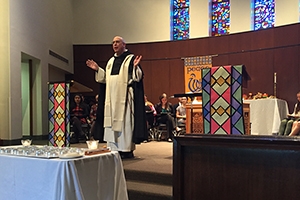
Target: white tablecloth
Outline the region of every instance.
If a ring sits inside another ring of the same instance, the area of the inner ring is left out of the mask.
[[[21,157],[4,155],[0,155],[0,199],[7,200],[98,200],[128,200],[127,190],[121,158],[117,152],[113,152],[103,154],[90,156],[74,159],[48,159]]]
[[[250,103],[250,114],[251,130],[251,134],[254,135],[271,135],[274,133],[278,133],[281,120],[287,117],[288,111],[288,106],[286,101],[279,99],[259,99],[257,100],[244,100],[245,103]]]

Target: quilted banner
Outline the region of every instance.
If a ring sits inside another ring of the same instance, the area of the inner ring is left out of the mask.
[[[49,83],[49,93],[48,91],[49,105],[48,117],[49,119],[49,145],[53,146],[62,147],[66,147],[70,146],[70,123],[69,102],[70,94],[69,83],[61,82],[63,83]]]
[[[242,76],[243,68],[242,64],[237,66],[227,66],[213,67],[210,69],[202,69],[202,103],[203,107],[204,129],[204,134],[245,134],[245,131],[243,115],[242,87]]]

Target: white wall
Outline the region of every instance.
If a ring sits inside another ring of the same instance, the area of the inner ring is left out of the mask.
[[[248,31],[252,29],[251,24],[252,18],[251,13],[252,15],[251,8],[251,1],[253,0],[231,0],[230,3],[231,3],[230,8],[230,33],[235,33]]]
[[[209,5],[210,5],[208,0],[190,0],[190,38],[194,38],[205,37],[209,36],[209,23],[210,19],[209,12]]]
[[[7,138],[7,133],[11,132],[10,131],[10,117],[8,117],[10,112],[10,108],[9,103],[10,105],[9,92],[10,94],[9,87],[9,82],[10,66],[9,68],[10,62],[9,57],[10,51],[9,44],[10,46],[9,39],[10,30],[9,27],[9,0],[1,0],[0,13],[0,39],[1,43],[0,44],[0,66],[1,70],[0,77],[0,108],[1,112],[0,116],[1,120],[0,131],[0,139],[4,139]]]
[[[61,82],[65,80],[65,75],[62,70],[59,69],[51,65],[49,65],[48,72],[48,78],[49,82]]]
[[[300,2],[299,0],[276,0],[275,9],[275,14],[276,12],[275,19],[275,26],[280,26],[299,22]]]
[[[132,43],[166,41],[170,40],[170,0],[90,0],[86,1],[78,0],[73,0],[74,18],[74,44],[109,44],[115,35],[121,35],[125,38],[127,42]],[[209,25],[210,21],[209,6],[209,0],[190,0],[190,38],[197,38],[209,36]],[[230,14],[231,18],[230,33],[237,33],[252,30],[251,22],[252,18],[251,4],[252,0],[231,0],[231,9]],[[279,26],[299,22],[299,0],[276,0],[276,19],[275,26]]]
[[[122,35],[128,43],[138,42],[161,41],[165,41],[170,39],[170,0],[90,0],[86,1],[78,0],[73,0],[74,16],[74,44],[110,44],[115,35]]]
[[[48,65],[50,64],[68,72],[73,72],[73,44],[72,31],[73,23],[72,0],[49,0],[45,1],[37,0],[9,0],[10,38],[10,72],[9,76],[10,90],[9,98],[10,102],[10,128],[9,135],[6,135],[4,139],[16,139],[22,136],[21,126],[15,126],[22,122],[21,83],[21,53],[23,52],[41,61],[39,66],[41,77],[40,94],[40,98],[35,101],[40,101],[42,105],[42,118],[37,119],[43,128],[37,127],[37,134],[48,134],[48,117],[47,113],[48,105]],[[69,63],[67,64],[54,57],[49,55],[49,49],[69,60]],[[0,80],[0,86],[4,82]]]

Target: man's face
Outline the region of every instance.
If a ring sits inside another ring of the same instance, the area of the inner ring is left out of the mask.
[[[121,37],[117,36],[116,36],[113,40],[112,44],[114,52],[118,55],[120,55],[125,51],[126,45],[124,42],[124,41]]]

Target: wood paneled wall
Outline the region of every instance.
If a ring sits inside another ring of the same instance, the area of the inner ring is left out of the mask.
[[[299,167],[300,155],[299,140],[291,139],[285,137],[247,136],[228,135],[224,136],[218,135],[202,135],[195,135],[175,137],[173,145],[173,200],[189,199],[230,200],[235,199],[244,200],[299,199],[300,193],[299,186],[300,172]]]
[[[244,89],[244,93],[253,92],[251,93],[264,92],[269,94],[273,94],[273,80],[274,72],[277,72],[277,97],[288,101],[290,109],[290,111],[296,101],[296,94],[300,89],[300,84],[299,80],[300,74],[300,23],[264,30],[247,32],[228,35],[217,37],[211,37],[178,41],[157,42],[149,43],[127,44],[127,48],[132,52],[143,57],[141,64],[145,74],[144,82],[145,86],[145,92],[152,103],[157,103],[159,95],[164,92],[170,96],[175,93],[184,93],[184,65],[182,57],[209,55],[218,55],[212,59],[214,66],[231,64],[229,65],[244,64],[251,78],[246,89]],[[94,79],[94,72],[85,66],[85,61],[90,58],[98,62],[101,66],[105,66],[106,61],[114,54],[111,45],[74,45],[74,79],[94,89],[94,95],[99,91],[98,86]],[[176,102],[176,99],[171,99],[172,104]]]

